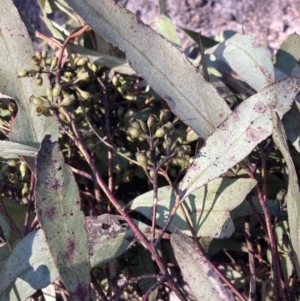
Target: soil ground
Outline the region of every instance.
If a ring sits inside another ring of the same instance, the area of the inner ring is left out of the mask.
[[[166,0],[167,11],[176,25],[196,31],[201,31],[202,35],[213,36],[225,30],[232,30],[240,33],[244,32],[255,37],[259,41],[267,41],[269,47],[276,51],[289,34],[296,32],[300,35],[300,0],[219,0],[215,1],[211,0]],[[158,0],[117,0],[118,3],[138,15],[144,22],[149,24],[154,18],[158,11]],[[42,32],[46,30],[40,18],[40,12],[37,0],[13,0],[20,11]],[[189,41],[181,32],[182,43],[183,49],[188,45]]]

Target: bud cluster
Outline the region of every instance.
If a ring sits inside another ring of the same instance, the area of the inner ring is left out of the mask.
[[[190,145],[183,145],[181,137],[176,137],[173,123],[170,121],[172,113],[166,109],[161,109],[158,117],[151,113],[146,121],[138,119],[132,118],[129,121],[130,126],[128,127],[127,132],[129,135],[129,139],[137,139],[141,141],[147,140],[150,146],[154,146],[152,151],[138,151],[136,154],[136,159],[142,168],[146,170],[148,166],[153,166],[155,159],[159,165],[160,163],[167,164],[167,162],[171,162],[174,166],[178,166],[185,170],[189,166],[191,159],[190,157],[191,149]]]

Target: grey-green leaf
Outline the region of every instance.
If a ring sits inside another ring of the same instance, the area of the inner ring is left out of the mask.
[[[16,9],[11,0],[6,1],[0,1],[0,11],[4,12],[0,19],[0,91],[10,96],[16,100],[18,107],[18,113],[12,125],[10,136],[12,141],[21,143],[33,147],[37,148],[46,134],[51,134],[51,140],[57,140],[58,136],[58,126],[53,116],[49,117],[43,116],[36,116],[35,111],[35,106],[28,101],[32,94],[45,94],[46,89],[50,85],[47,77],[43,76],[44,85],[40,86],[36,86],[34,78],[18,78],[18,72],[24,69],[27,70],[36,69],[36,67],[32,62],[31,58],[34,53],[28,33]]]
[[[171,19],[168,15],[163,13],[164,14],[161,14],[155,18],[155,25],[156,31],[168,40],[174,44],[180,47],[181,42],[175,27]]]
[[[36,157],[38,150],[36,148],[28,146],[29,145],[14,142],[6,141],[0,141],[0,155],[18,155],[23,156]]]
[[[96,31],[112,44],[120,48],[126,53],[128,61],[131,66],[137,73],[141,74],[153,89],[167,102],[171,109],[183,122],[192,127],[197,134],[203,138],[207,138],[220,123],[225,120],[231,111],[223,98],[217,92],[215,88],[204,80],[198,69],[194,67],[180,50],[143,23],[140,19],[125,9],[120,7],[112,0],[101,1],[93,0],[67,0],[71,7]]]
[[[231,211],[242,203],[246,196],[253,188],[256,185],[256,181],[252,179],[240,179],[220,178],[211,182],[200,189],[196,190],[188,196],[184,203],[184,206],[188,215],[189,220],[197,235],[204,237],[223,238],[231,236],[234,230],[234,227],[231,215]],[[174,204],[176,198],[172,189],[168,186],[159,188],[158,193],[157,220],[156,218],[157,225],[163,227]],[[137,211],[152,220],[152,214],[153,192],[151,191],[137,197],[127,205],[132,210]],[[173,219],[168,230],[173,231],[175,227],[179,229],[184,233],[191,235],[189,228],[186,223],[182,211],[179,209]],[[236,213],[235,218],[240,214]],[[231,198],[233,194],[235,197]]]
[[[43,230],[38,230],[32,232],[18,243],[0,271],[0,301],[15,300],[25,300],[36,291],[45,287],[60,278],[59,273],[56,267],[48,246],[45,235]],[[114,259],[124,253],[132,243],[135,237],[134,232],[130,229],[124,233],[120,233],[113,237],[109,237],[105,235],[93,246],[93,253],[90,257],[91,267],[100,266]],[[141,231],[146,232],[147,225],[137,221],[135,222]]]
[[[295,66],[297,65],[300,53],[300,36],[296,33],[292,33],[294,34],[289,35],[287,39],[282,43],[276,55],[276,61],[275,68],[286,75],[290,76]],[[297,151],[300,152],[300,120],[299,103],[295,103],[292,107],[290,111],[284,117],[282,121],[286,131],[287,136]]]
[[[90,62],[95,64],[98,66],[104,66],[110,69],[114,69],[117,73],[117,71],[121,71],[120,73],[129,75],[133,75],[137,73],[128,65],[128,64],[125,59],[115,57],[82,47],[80,45],[70,44],[68,46],[71,51],[80,54],[89,58]]]
[[[175,231],[171,234],[170,241],[177,261],[185,280],[188,284],[192,291],[194,296],[197,301],[209,301],[213,300],[226,301],[233,301],[235,300],[231,292],[226,289],[222,284],[218,275],[212,267],[210,262],[204,255],[200,253],[196,244],[192,239],[175,228]]]
[[[272,111],[272,119],[274,127],[272,136],[275,144],[281,152],[285,160],[287,165],[289,178],[288,179],[288,190],[286,196],[288,216],[290,235],[292,244],[293,256],[298,276],[300,276],[300,241],[299,237],[300,227],[300,200],[299,185],[296,170],[291,156],[289,152],[289,148],[287,143],[284,129],[279,117],[278,116],[275,111]]]
[[[275,109],[281,118],[290,108],[300,88],[300,80],[295,78],[288,78],[269,86],[246,100],[238,106],[225,122],[223,122],[207,140],[205,145],[196,156],[192,165],[188,170],[180,185],[180,198],[184,199],[188,194],[224,173],[230,168],[242,160],[262,141],[271,135],[273,127],[271,117],[270,108]]]
[[[87,247],[87,234],[84,228],[84,217],[82,211],[80,210],[81,202],[78,188],[71,170],[64,162],[64,158],[59,148],[59,142],[50,142],[50,137],[46,136],[42,143],[36,159],[36,180],[35,195],[37,216],[40,224],[45,233],[46,240],[50,250],[53,259],[63,281],[73,300],[77,301],[89,300],[90,269],[89,254]]]
[[[291,73],[293,69],[297,63],[299,59],[300,51],[300,36],[296,33],[292,33],[294,34],[289,35],[287,39],[281,44],[280,48],[276,54],[276,60],[275,67],[286,74],[287,75],[291,75]]]
[[[257,91],[259,91],[274,82],[274,70],[271,58],[266,47],[257,44],[253,37],[236,33],[235,35],[221,43],[205,51],[206,54],[214,54],[219,57],[225,62],[246,82]]]

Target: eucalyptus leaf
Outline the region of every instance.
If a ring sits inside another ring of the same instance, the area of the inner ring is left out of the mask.
[[[130,75],[134,75],[137,73],[127,64],[126,60],[105,54],[92,50],[79,46],[81,45],[69,44],[68,49],[75,53],[82,54],[80,55],[86,56],[89,58],[90,62],[95,64],[98,66],[104,66],[110,69],[114,69],[115,72],[118,72],[124,74]]]
[[[64,158],[59,148],[58,142],[51,142],[49,136],[46,136],[42,143],[36,159],[36,178],[35,195],[37,216],[40,224],[45,233],[46,240],[59,273],[69,293],[73,300],[77,301],[89,300],[90,269],[89,254],[86,246],[87,242],[87,234],[84,228],[84,217],[80,208],[81,202],[78,188],[71,170],[64,162]]]
[[[270,108],[275,109],[281,118],[290,108],[300,88],[300,79],[288,78],[269,86],[246,100],[238,106],[235,109],[225,122],[223,122],[207,140],[205,146],[201,148],[199,152],[196,156],[192,165],[188,170],[180,185],[180,199],[183,199],[197,188],[201,187],[222,174],[242,160],[262,141],[271,135],[273,127],[271,117]]]
[[[217,45],[205,51],[206,54],[214,54],[219,57],[231,67],[243,80],[257,91],[259,91],[274,82],[274,70],[271,58],[266,47],[258,45],[253,37],[236,33],[232,37]]]
[[[135,259],[137,262],[135,266],[134,267],[133,275],[132,276],[136,277],[147,274],[155,274],[156,272],[156,268],[150,253],[146,249],[141,246],[139,247],[138,245],[137,255],[136,253]],[[147,279],[142,279],[137,283],[139,287],[143,293],[144,295],[156,282],[156,278],[145,278]],[[149,301],[153,301],[157,300],[158,288],[156,288],[150,295],[148,299]]]
[[[201,41],[203,45],[204,48],[210,48],[218,44],[218,42],[211,38],[201,35]],[[199,33],[196,32],[186,28],[182,27],[180,27],[194,43],[198,43],[199,41]]]
[[[11,254],[11,251],[9,245],[6,243],[0,243],[0,270],[1,270],[10,254]]]
[[[126,53],[128,62],[137,73],[141,74],[149,84],[168,104],[173,112],[184,122],[191,127],[201,138],[207,138],[220,123],[225,120],[231,111],[223,98],[219,95],[214,87],[205,81],[199,70],[194,67],[180,50],[143,23],[142,21],[133,14],[117,5],[114,1],[110,0],[100,2],[96,0],[67,0],[71,7],[96,31],[112,44],[120,48]]]
[[[7,141],[0,141],[0,155],[18,155],[23,156],[36,157],[38,150],[36,148],[28,146],[28,145],[15,142]]]
[[[210,261],[204,255],[199,252],[197,245],[192,239],[175,228],[175,231],[171,234],[170,241],[177,261],[185,280],[188,284],[192,291],[194,296],[197,301],[209,301],[213,300],[228,301],[233,301],[235,300],[231,292],[226,289],[222,284],[220,278],[213,268]]]
[[[198,236],[206,237],[223,238],[231,236],[234,230],[234,227],[231,215],[231,211],[241,204],[247,195],[253,188],[256,184],[256,181],[252,179],[242,179],[220,178],[211,182],[207,185],[197,190],[190,194],[183,204],[187,213],[188,219]],[[158,199],[156,223],[162,228],[165,224],[172,207],[174,206],[176,198],[173,191],[169,186],[158,188]],[[153,202],[153,190],[137,197],[127,205],[131,210],[135,210],[152,220]],[[179,209],[176,213],[168,229],[171,233],[175,227],[179,229],[186,234],[191,234],[188,226],[185,221],[183,212]],[[248,214],[247,207],[244,209],[241,208],[235,213],[234,218]]]
[[[180,47],[181,42],[175,27],[170,17],[166,14],[163,13],[161,14],[155,18],[155,25],[156,31],[168,40],[174,44]]]
[[[300,36],[296,33],[292,33],[294,34],[289,35],[287,39],[282,43],[276,55],[275,69],[281,72],[286,76],[290,76],[295,66],[297,66],[300,54]],[[283,125],[284,125],[287,137],[292,144],[299,153],[300,151],[300,121],[299,102],[298,105],[294,104],[291,109],[286,115],[283,119]]]
[[[60,278],[59,274],[48,246],[44,231],[40,229],[29,234],[17,244],[12,253],[8,258],[0,272],[0,301],[15,300],[20,300],[24,301],[36,291],[45,287]],[[130,229],[124,233],[120,233],[114,236],[108,236],[104,235],[93,247],[90,260],[92,268],[98,266],[102,265],[116,258],[126,251],[133,242],[136,234]],[[135,222],[141,231],[146,232],[148,226],[140,222],[136,221]]]
[[[285,41],[281,44],[280,48],[276,54],[276,60],[275,67],[286,74],[287,75],[291,75],[292,71],[297,63],[298,63],[300,52],[300,38],[299,34],[295,33],[289,35]]]
[[[292,158],[290,154],[288,145],[286,139],[284,128],[278,116],[275,111],[272,111],[272,119],[274,127],[272,136],[275,144],[281,152],[285,160],[288,170],[288,188],[287,193],[285,197],[287,204],[288,218],[290,233],[291,240],[293,253],[293,257],[296,269],[298,276],[300,276],[300,266],[299,262],[300,258],[300,243],[299,239],[300,225],[300,196],[298,179],[297,174]]]
[[[16,9],[11,0],[6,1],[0,1],[0,11],[5,12],[1,17],[0,22],[0,28],[1,32],[0,39],[0,92],[10,96],[17,101],[18,112],[11,129],[10,137],[12,141],[21,143],[33,147],[37,148],[46,134],[50,134],[53,140],[58,140],[58,126],[53,116],[47,117],[43,115],[39,116],[35,114],[36,107],[28,101],[32,94],[46,95],[46,88],[50,86],[47,76],[43,75],[43,80],[44,84],[41,86],[37,86],[34,78],[29,77],[23,78],[18,78],[18,71],[25,70],[37,69],[33,63],[31,58],[34,53],[28,33]]]

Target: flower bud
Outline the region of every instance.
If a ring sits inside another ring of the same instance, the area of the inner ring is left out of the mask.
[[[136,101],[137,100],[137,96],[136,95],[126,94],[128,95],[123,95],[123,98],[129,101]]]
[[[80,81],[87,81],[90,77],[90,76],[89,72],[81,72],[77,77],[75,81],[73,82],[76,83]]]
[[[61,85],[55,85],[52,91],[53,98],[56,99],[60,94],[62,90],[62,89]]]
[[[28,77],[27,76],[27,71],[26,70],[22,70],[18,72],[18,78]]]
[[[39,87],[40,86],[43,84],[43,79],[40,75],[39,73],[36,79],[36,83]]]
[[[26,175],[28,170],[28,167],[26,163],[27,162],[21,161],[19,168],[22,180],[23,179],[24,179]]]
[[[7,165],[11,167],[15,167],[17,164],[17,160],[14,160],[12,159],[7,161]]]
[[[155,133],[154,136],[156,138],[161,138],[165,136],[165,133],[166,135],[168,131],[166,127],[163,126],[163,127],[158,128]]]
[[[18,183],[18,179],[19,180],[16,174],[12,173],[11,172],[8,176],[8,180],[12,183],[14,184]]]
[[[149,173],[150,178],[153,180],[154,178],[154,170],[150,170]]]
[[[42,58],[45,59],[47,58],[48,54],[48,52],[46,51],[42,51],[41,54]]]
[[[117,87],[119,84],[119,80],[118,76],[114,75],[112,79],[112,82],[113,86]]]
[[[89,69],[94,73],[96,73],[98,70],[97,64],[96,66],[94,63],[88,62],[88,64],[87,64]]]
[[[163,124],[169,121],[171,117],[171,113],[170,110],[166,109],[161,109],[160,112],[159,119],[162,123]]]
[[[136,159],[139,164],[140,164],[142,168],[146,170],[148,165],[148,159],[145,153],[145,151],[140,151],[136,153]]]
[[[45,106],[37,106],[35,110],[36,115],[39,116],[43,114],[45,114],[49,112],[49,108]]]
[[[138,119],[138,121],[143,132],[147,133],[147,128],[146,123],[142,120]]]
[[[26,198],[29,196],[30,190],[27,183],[24,183],[24,185],[22,189],[22,196]]]
[[[165,142],[164,140],[163,147],[166,149],[170,149],[173,143],[173,141],[172,136],[167,134],[165,137]]]
[[[37,95],[35,94],[34,94],[30,96],[29,101],[36,106],[41,106],[45,105],[45,100]]]
[[[33,77],[40,71],[38,70],[32,70],[34,69],[27,71],[26,75],[29,77]]]
[[[74,63],[74,65],[79,66],[83,66],[89,61],[87,57],[79,57],[79,58],[77,61],[75,58]]]
[[[32,56],[32,63],[33,61],[34,65],[39,66],[41,62],[41,55],[38,56],[37,54],[39,53],[35,54],[37,55]]]
[[[87,101],[91,100],[92,96],[89,92],[79,89],[76,85],[76,94],[83,100],[89,100]]]
[[[17,107],[15,103],[14,102],[10,102],[8,106],[8,110],[12,113],[15,113],[17,109]]]
[[[59,107],[62,107],[71,105],[74,101],[75,99],[74,95],[66,95],[63,99],[59,105]]]
[[[171,159],[172,163],[173,164],[182,168],[183,169],[188,168],[189,166],[189,161],[185,159],[179,158],[173,158]]]
[[[158,122],[158,119],[155,115],[151,114],[150,114],[147,121],[147,125],[150,132],[151,133],[153,132]]]
[[[138,120],[134,119],[136,118],[131,118],[129,121],[129,122],[132,127],[137,129],[139,130],[143,129],[141,127],[141,125]]]
[[[56,56],[52,59],[50,67],[51,72],[53,70],[54,70],[57,65],[58,61],[58,59]]]
[[[142,132],[138,129],[132,126],[131,126],[127,129],[127,133],[133,138],[137,138],[140,137],[141,133]]]
[[[51,65],[52,61],[52,58],[46,58],[45,61],[46,66],[47,65]]]

